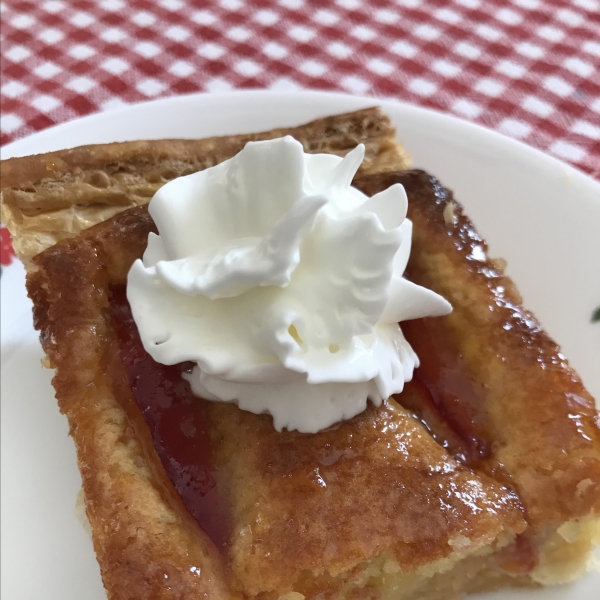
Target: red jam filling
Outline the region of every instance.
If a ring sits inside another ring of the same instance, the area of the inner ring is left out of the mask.
[[[469,466],[474,466],[491,456],[490,444],[487,438],[483,412],[481,408],[485,392],[482,386],[470,378],[463,356],[452,347],[452,343],[440,328],[430,318],[402,322],[403,333],[421,360],[421,366],[415,370],[412,386],[418,393],[397,396],[397,401],[417,414],[431,432],[434,438],[451,452],[457,458]],[[413,406],[406,406],[406,400],[412,401]]]
[[[121,359],[127,373],[134,398],[149,429],[155,449],[168,476],[187,508],[200,526],[220,549],[227,543],[226,511],[218,488],[209,435],[208,402],[194,395],[187,381],[182,378],[182,373],[189,365],[168,366],[155,362],[143,347],[123,288],[113,289],[110,305],[113,322],[118,334]]]

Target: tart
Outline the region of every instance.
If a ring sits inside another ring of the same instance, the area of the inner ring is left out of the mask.
[[[426,172],[412,171],[387,119],[375,109],[321,120],[299,128],[227,139],[97,146],[3,162],[3,213],[28,268],[27,286],[34,305],[34,321],[55,377],[53,382],[61,411],[67,416],[78,454],[87,514],[105,587],[110,599],[157,598],[368,599],[447,599],[502,586],[533,586],[571,580],[586,570],[599,528],[600,498],[600,423],[593,401],[557,347],[521,303],[514,285],[488,256],[485,244],[448,190]],[[270,417],[194,397],[181,375],[188,365],[165,366],[154,362],[142,347],[123,289],[129,268],[144,253],[149,233],[156,230],[144,203],[166,177],[163,165],[179,164],[177,175],[214,164],[235,154],[249,139],[267,139],[290,133],[314,151],[345,152],[364,141],[369,159],[353,184],[370,196],[398,182],[406,188],[415,237],[407,277],[449,298],[454,308],[452,315],[404,323],[405,334],[421,358],[421,366],[401,394],[317,435],[274,430]],[[100,172],[110,180],[98,186]]]

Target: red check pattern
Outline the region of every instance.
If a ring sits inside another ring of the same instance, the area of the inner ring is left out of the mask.
[[[218,91],[247,88],[266,88],[284,90],[315,88],[398,99],[452,113],[524,141],[577,166],[600,180],[600,0],[255,0],[247,3],[242,0],[3,0],[2,9],[1,143],[6,143],[49,126],[93,112],[158,97],[201,91]]]

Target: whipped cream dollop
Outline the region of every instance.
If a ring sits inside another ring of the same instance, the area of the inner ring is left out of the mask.
[[[369,398],[376,405],[404,388],[419,360],[401,332],[399,321],[450,313],[451,305],[439,295],[402,278],[410,253],[412,224],[406,217],[408,197],[399,183],[369,198],[350,184],[364,157],[362,144],[343,158],[326,154],[305,154],[300,143],[289,137],[250,143],[235,157],[207,170],[176,179],[159,188],[148,208],[160,234],[150,233],[144,257],[133,264],[128,276],[127,295],[145,350],[158,362],[169,365],[190,361],[196,363],[191,372],[183,374],[197,395],[207,399],[234,402],[247,411],[272,414],[275,428],[315,432],[364,411]]]

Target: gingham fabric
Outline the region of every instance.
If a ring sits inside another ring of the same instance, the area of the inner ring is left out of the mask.
[[[6,0],[2,2],[2,47],[1,140],[3,144],[55,124],[97,111],[159,97],[201,91],[220,91],[246,88],[338,90],[355,94],[395,98],[457,115],[529,143],[600,178],[600,0],[253,0],[208,0],[195,2],[180,0]]]

